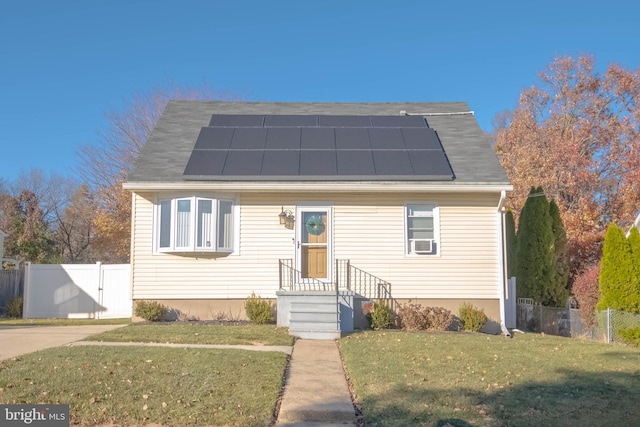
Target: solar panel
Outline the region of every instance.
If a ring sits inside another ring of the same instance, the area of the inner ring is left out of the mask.
[[[429,128],[406,128],[401,130],[404,139],[405,145],[408,149],[437,149],[441,151],[442,147],[437,135],[433,129]]]
[[[193,150],[185,168],[184,175],[191,175],[218,176],[222,174],[227,152],[225,151],[197,150]]]
[[[421,116],[372,116],[372,122],[374,127],[396,127],[400,128],[413,127],[427,127],[425,119]]]
[[[337,158],[337,175],[364,176],[372,176],[376,174],[376,172],[373,161],[372,152],[369,150],[339,150],[336,152]]]
[[[454,178],[454,174],[435,130],[429,128],[424,118],[420,116],[298,115],[232,115],[217,114],[212,116],[209,127],[201,129],[183,175],[188,179],[258,179],[265,176],[274,179],[314,179],[318,177],[352,179],[396,179],[449,180]]]
[[[334,128],[319,128],[310,127],[301,129],[301,149],[326,149],[335,150],[336,147],[335,142]]]
[[[317,126],[318,122],[318,117],[315,115],[266,115],[264,125],[266,127],[310,127]]]
[[[338,150],[347,149],[369,149],[371,148],[369,140],[369,136],[368,129],[364,128],[335,128],[335,133],[336,147]]]
[[[371,127],[371,116],[359,116],[337,115],[318,115],[319,122],[319,126],[324,127],[349,127],[354,128]]]
[[[260,176],[264,151],[260,150],[229,150],[226,159],[222,173],[222,175],[229,176]]]
[[[371,148],[375,150],[386,149],[405,149],[404,141],[401,130],[396,128],[372,128],[368,130],[370,140]]]
[[[407,152],[403,150],[376,150],[372,151],[376,173],[376,175],[401,176],[413,175],[413,169]]]
[[[299,175],[300,159],[300,150],[267,150],[264,153],[261,175],[266,176],[295,176]]]
[[[267,149],[299,149],[300,147],[301,132],[300,128],[279,128],[276,127],[267,129],[266,146]]]
[[[234,128],[213,128],[209,127],[207,128],[202,128],[199,135],[194,148],[197,149],[228,149],[230,145],[232,137],[234,133]]]
[[[443,151],[439,150],[417,150],[408,152],[414,174],[418,175],[440,177],[452,177],[453,173],[448,161]]]
[[[337,174],[336,158],[336,152],[327,150],[302,150],[300,153],[300,175],[315,176],[322,176],[326,175],[329,176]]]
[[[267,129],[263,128],[249,128],[237,127],[235,130],[230,147],[232,149],[264,149],[267,133]]]
[[[212,116],[209,125],[211,127],[263,127],[264,115],[246,115],[228,114],[230,115],[222,114],[216,114]]]

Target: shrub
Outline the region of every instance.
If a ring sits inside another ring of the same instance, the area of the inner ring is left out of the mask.
[[[469,303],[463,303],[459,309],[459,316],[461,323],[462,329],[468,331],[479,332],[486,323],[488,319],[483,309],[478,309]]]
[[[637,288],[636,279],[633,274],[635,270],[631,246],[621,228],[610,224],[605,235],[599,280],[600,298],[596,308],[601,311],[608,308],[635,313],[640,313],[640,294]]]
[[[147,321],[155,322],[163,319],[167,313],[167,307],[163,305],[156,301],[146,301],[142,300],[136,302],[135,311],[135,315]]]
[[[596,324],[596,307],[599,297],[598,279],[600,272],[600,265],[599,263],[590,267],[576,277],[572,286],[572,292],[578,303],[579,313],[585,327],[589,328]]]
[[[366,315],[368,321],[371,328],[378,330],[379,329],[389,329],[393,328],[394,324],[394,320],[390,305],[384,301],[379,301],[373,304],[373,309],[369,311]]]
[[[449,330],[453,324],[454,317],[450,311],[441,307],[423,307],[419,304],[407,303],[399,307],[398,314],[400,327],[404,330],[433,330],[442,331]]]
[[[17,318],[22,318],[23,310],[23,297],[18,297],[12,298],[7,301],[5,305],[5,314],[10,317]]]
[[[272,323],[274,319],[271,304],[267,301],[262,299],[260,296],[256,296],[253,291],[251,295],[245,302],[245,308],[246,314],[250,321],[257,324],[261,324]]]
[[[622,329],[617,332],[623,340],[627,343],[636,347],[640,346],[640,327],[636,327],[632,328]]]

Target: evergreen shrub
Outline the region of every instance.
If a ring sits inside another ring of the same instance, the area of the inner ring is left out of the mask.
[[[376,330],[383,329],[389,329],[393,328],[394,324],[394,317],[390,305],[386,302],[381,300],[374,303],[373,308],[366,316],[367,319],[371,328]]]
[[[618,331],[619,335],[626,343],[637,347],[640,346],[640,327],[636,327],[632,328],[622,329]]]
[[[620,228],[610,224],[605,235],[601,268],[599,278],[600,298],[596,307],[599,310],[613,309],[635,313],[640,313],[640,293],[635,275],[636,268],[633,264],[631,245]]]
[[[5,314],[10,317],[15,318],[22,318],[23,312],[23,297],[19,296],[20,297],[15,297],[8,300],[5,305]]]
[[[147,321],[151,321],[153,322],[163,320],[167,312],[167,307],[156,301],[151,301],[141,300],[136,302],[135,309],[135,315]]]
[[[271,323],[275,320],[272,311],[272,307],[269,301],[263,300],[259,295],[258,297],[253,291],[251,295],[245,302],[245,312],[250,321],[256,324],[264,324]]]
[[[459,316],[461,323],[462,329],[466,331],[479,332],[482,328],[487,323],[488,319],[483,309],[478,309],[470,303],[463,303],[459,309]]]

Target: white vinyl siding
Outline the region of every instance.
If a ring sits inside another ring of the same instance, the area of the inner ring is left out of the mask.
[[[278,259],[295,259],[295,230],[288,229],[279,223],[279,214],[283,208],[293,210],[301,203],[331,204],[332,208],[333,237],[332,241],[333,259],[350,259],[353,265],[390,282],[394,298],[472,299],[476,298],[497,299],[500,291],[499,234],[497,209],[500,193],[458,194],[414,193],[400,194],[369,194],[243,193],[237,197],[232,214],[218,216],[218,227],[225,227],[220,222],[239,220],[232,232],[218,234],[218,245],[222,247],[230,241],[234,248],[233,256],[214,253],[197,255],[153,253],[153,201],[162,198],[153,194],[136,194],[133,240],[132,266],[134,281],[134,299],[206,299],[245,298],[253,292],[265,298],[274,298],[279,284]],[[439,225],[438,256],[407,256],[406,251],[406,205],[416,201],[427,201],[437,204]],[[219,206],[221,213],[227,208]]]

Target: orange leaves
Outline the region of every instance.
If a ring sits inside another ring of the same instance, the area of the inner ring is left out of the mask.
[[[616,64],[610,65],[605,73],[596,73],[594,58],[587,57],[557,57],[540,75],[540,84],[522,91],[519,104],[514,110],[497,117],[493,134],[496,152],[514,187],[508,202],[517,218],[530,188],[534,186],[542,186],[546,194],[557,202],[567,231],[570,252],[577,255],[573,260],[572,271],[576,271],[599,255],[599,246],[608,223],[613,222],[625,227],[634,219],[640,207],[640,71],[627,70]]]

